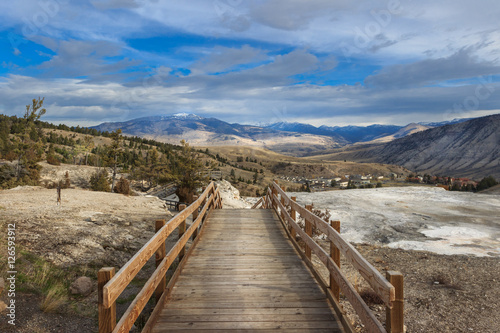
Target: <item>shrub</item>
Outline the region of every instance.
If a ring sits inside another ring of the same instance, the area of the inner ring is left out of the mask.
[[[48,155],[47,158],[47,163],[53,165],[57,165],[57,166],[61,164],[61,161],[54,155]]]
[[[494,177],[490,176],[489,176],[482,179],[477,186],[477,190],[480,191],[494,186],[498,184],[498,183]]]
[[[102,169],[97,171],[90,177],[90,187],[93,191],[97,191],[110,192],[110,185],[108,179],[108,174],[106,170]]]
[[[118,193],[126,195],[129,195],[130,193],[130,185],[128,180],[122,177],[117,183],[114,189],[115,192]]]

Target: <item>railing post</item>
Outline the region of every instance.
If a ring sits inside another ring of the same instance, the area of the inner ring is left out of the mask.
[[[156,267],[158,267],[166,255],[166,246],[164,241],[158,248],[155,254],[155,259]],[[155,298],[157,303],[165,290],[166,286],[166,276],[163,276],[163,277],[155,291]],[[166,220],[156,220],[155,223],[155,232],[157,232],[166,224]]]
[[[340,251],[335,245],[333,241],[330,241],[330,256],[340,270]],[[330,288],[336,300],[339,301],[340,297],[340,288],[333,277],[333,276],[330,272]],[[333,229],[335,229],[339,234],[340,232],[340,221],[331,221],[331,225]]]
[[[116,326],[116,303],[114,302],[109,308],[105,308],[103,304],[103,287],[112,279],[115,274],[115,267],[106,267],[99,270],[98,275],[98,319],[99,333],[111,333]]]
[[[290,224],[289,227],[289,229],[292,239],[296,240],[296,231]],[[292,219],[296,222],[296,212],[292,204],[291,206],[291,211],[290,215]],[[296,201],[296,197],[291,197],[291,200],[295,202]]]
[[[277,193],[278,193],[275,187],[278,186],[278,181],[276,180],[274,181],[275,185],[273,185],[272,190],[272,195],[271,199],[272,205],[275,210],[277,209],[277,204],[274,200],[275,195],[277,198]]]
[[[194,223],[198,217],[199,215],[199,208],[200,207],[196,208],[192,215],[192,222]],[[196,228],[193,233],[192,238],[193,242],[195,240],[198,234],[198,228]],[[198,200],[199,197],[198,196],[194,196],[194,201]]]
[[[399,272],[391,271],[387,271],[386,276],[387,280],[394,286],[395,290],[395,301],[392,302],[393,308],[386,307],[386,328],[388,333],[404,333],[404,282],[403,275]]]
[[[285,199],[283,195],[282,195],[280,200],[283,207],[285,210]],[[288,223],[288,221],[285,222],[285,212],[283,211],[281,211],[281,218],[283,222]],[[285,192],[285,187],[283,186],[281,186],[282,191]]]
[[[178,238],[180,239],[182,237],[186,230],[186,221],[185,219],[179,224],[178,231]],[[185,254],[185,246],[183,246],[179,253],[179,260],[180,262],[183,258]],[[185,208],[186,210],[186,206],[185,204],[181,204],[180,206],[179,204],[179,211],[182,212]]]
[[[307,219],[305,219],[305,231],[308,236],[312,238],[312,223]],[[305,253],[307,258],[310,259],[311,259],[311,249],[307,244],[307,242],[305,242]],[[312,205],[306,205],[306,209],[310,211],[312,211]]]

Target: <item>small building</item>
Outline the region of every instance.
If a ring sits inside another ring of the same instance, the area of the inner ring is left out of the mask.
[[[344,189],[348,187],[348,182],[340,182],[339,185],[341,189]]]
[[[350,182],[352,182],[352,184],[357,186],[370,184],[371,182],[370,180],[366,179],[354,179]]]

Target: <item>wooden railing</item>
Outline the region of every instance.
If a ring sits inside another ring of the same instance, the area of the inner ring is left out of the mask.
[[[350,303],[369,332],[379,332],[404,333],[403,310],[403,277],[401,273],[388,271],[385,279],[381,273],[365,260],[355,248],[340,235],[340,221],[326,222],[311,212],[312,206],[303,207],[295,202],[295,197],[289,198],[283,189],[275,182],[268,190],[267,195],[257,202],[254,207],[274,209],[280,217],[294,245],[321,285],[334,306],[345,327],[352,329],[350,324],[344,317],[344,313],[339,303],[341,291]],[[345,259],[358,271],[384,303],[386,307],[386,329],[382,325],[340,269],[340,254],[344,255]],[[331,244],[329,255],[314,239],[312,233],[313,227],[326,235]],[[330,281],[325,282],[312,263],[311,258],[313,252],[329,271]],[[297,212],[305,221],[305,229],[301,228],[297,222]],[[305,245],[303,251],[296,240],[296,235],[300,236]]]
[[[180,263],[174,275],[175,278],[182,267],[186,244],[192,235],[193,241],[190,250],[195,247],[197,236],[210,212],[214,209],[222,208],[222,201],[219,191],[212,182],[201,195],[188,207],[181,205],[179,213],[166,223],[163,219],[156,221],[156,234],[115,274],[115,267],[102,268],[98,273],[98,297],[99,319],[99,333],[107,333],[128,332],[132,327],[153,294],[156,296],[157,304],[163,303],[167,294],[176,279],[172,278],[168,286],[166,284],[166,272],[178,256]],[[116,323],[116,301],[121,294],[142,268],[155,253],[156,257],[156,269],[119,321]],[[179,228],[179,240],[166,254],[165,242],[167,238],[176,228]],[[149,332],[154,324],[154,314],[159,311],[157,306],[142,332]],[[186,219],[193,214],[191,226],[186,231]]]

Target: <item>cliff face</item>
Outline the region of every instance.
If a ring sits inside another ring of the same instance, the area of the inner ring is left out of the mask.
[[[465,122],[431,129],[398,139],[372,150],[367,154],[373,159],[379,162],[402,165],[412,170],[443,175],[457,175],[473,177],[480,177],[490,175],[500,179],[500,114],[491,116],[473,119]]]

